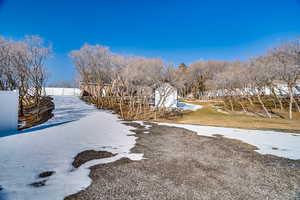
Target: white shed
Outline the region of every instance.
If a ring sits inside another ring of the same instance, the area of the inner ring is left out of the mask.
[[[155,107],[175,108],[177,107],[178,100],[177,89],[170,84],[168,83],[164,83],[159,87],[155,89]]]

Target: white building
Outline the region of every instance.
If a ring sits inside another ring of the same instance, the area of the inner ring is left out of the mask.
[[[159,87],[155,89],[155,107],[176,108],[177,108],[178,99],[177,90],[177,89],[168,83],[165,83]]]

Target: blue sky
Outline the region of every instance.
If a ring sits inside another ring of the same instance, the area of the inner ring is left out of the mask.
[[[88,0],[84,1],[76,0],[53,0],[49,1],[35,0],[0,0],[0,35],[15,38],[20,38],[27,34],[40,35],[53,45],[54,55],[47,65],[51,74],[50,82],[55,82],[59,80],[72,80],[74,76],[74,69],[68,57],[68,52],[74,49],[78,49],[84,43],[105,45],[110,47],[113,52],[129,55],[138,55],[150,57],[158,57],[177,64],[184,62],[188,64],[198,60],[233,60],[237,59],[244,60],[250,57],[261,54],[271,46],[289,38],[300,36],[300,0],[159,0]]]

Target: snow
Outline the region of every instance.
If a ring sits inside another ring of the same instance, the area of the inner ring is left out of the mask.
[[[127,157],[133,160],[138,160],[143,158],[143,154],[131,154],[130,150],[135,144],[136,137],[130,135],[134,134],[129,129],[134,129],[121,123],[117,116],[108,112],[97,110],[93,106],[86,104],[75,97],[53,97],[57,109],[54,111],[55,117],[46,123],[37,127],[6,137],[0,138],[0,157],[1,161],[0,166],[0,185],[4,188],[0,193],[0,200],[16,200],[20,199],[41,200],[60,200],[69,195],[77,192],[85,188],[92,182],[88,176],[90,171],[88,167],[98,164],[111,162],[119,159],[122,157]],[[80,152],[91,149],[107,151],[118,154],[114,157],[89,161],[77,169],[72,168],[73,158]],[[46,171],[55,171],[56,173],[47,178],[38,178],[38,174]],[[46,186],[40,187],[36,187],[30,186],[31,183],[40,181],[47,180]]]
[[[89,105],[83,101],[79,100],[77,97],[71,96],[53,96],[55,104],[54,117],[49,120],[45,123],[44,122],[43,127],[45,124],[49,125],[57,123],[73,121],[78,120],[86,116],[96,112],[99,112],[99,110],[95,109],[95,107],[91,105]]]
[[[144,129],[148,130],[153,126],[151,125],[146,123],[148,122],[142,121],[133,121],[139,123],[144,126]]]
[[[196,132],[200,136],[213,136],[217,134],[222,135],[227,138],[233,139],[237,139],[257,147],[258,148],[257,152],[263,154],[269,154],[277,156],[296,160],[300,159],[300,135],[289,133],[283,133],[272,131],[250,130],[231,128],[218,127],[193,125],[183,124],[158,123],[160,125],[164,125],[176,127],[183,128]],[[276,150],[273,148],[279,148]]]
[[[183,109],[184,110],[188,110],[195,111],[204,107],[201,105],[191,104],[183,102],[179,102],[177,105],[178,107]]]

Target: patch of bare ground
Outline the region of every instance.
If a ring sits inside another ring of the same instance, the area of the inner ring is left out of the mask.
[[[73,162],[72,164],[74,168],[78,168],[79,167],[83,164],[91,160],[104,158],[108,158],[117,155],[106,151],[98,151],[92,150],[88,150],[80,153],[75,157]]]
[[[37,176],[40,178],[45,178],[51,176],[56,172],[53,171],[46,171],[41,173]]]
[[[93,180],[91,185],[83,191],[65,198],[67,200],[117,199],[127,199],[131,200],[136,199],[195,199],[263,199],[298,199],[300,190],[300,160],[296,161],[291,160],[268,155],[261,155],[253,151],[254,147],[237,140],[232,140],[221,137],[208,137],[198,136],[193,132],[184,129],[172,127],[154,125],[149,129],[147,134],[144,133],[144,128],[134,123],[130,124],[135,127],[141,127],[135,130],[138,138],[136,146],[131,151],[135,153],[143,153],[146,159],[139,161],[134,161],[124,158],[112,163],[104,164],[91,167],[91,171],[90,176]]]

